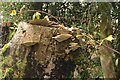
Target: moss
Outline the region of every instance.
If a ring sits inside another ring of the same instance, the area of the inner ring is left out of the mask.
[[[6,51],[9,47],[9,44],[8,43],[4,45],[0,53],[0,55]]]

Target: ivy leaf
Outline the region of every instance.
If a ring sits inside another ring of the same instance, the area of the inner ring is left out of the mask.
[[[116,59],[115,64],[117,67],[118,65],[118,61],[120,60]]]
[[[113,38],[114,39],[112,35],[110,35],[103,40],[106,40],[112,42]]]

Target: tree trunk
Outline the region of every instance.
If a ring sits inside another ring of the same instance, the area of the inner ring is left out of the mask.
[[[113,58],[113,51],[112,51],[109,49],[103,46],[101,46],[99,50],[101,63],[103,71],[104,77],[105,78],[115,78],[116,77],[115,74],[114,66],[112,56]],[[110,8],[105,6],[107,6],[110,5],[105,3],[105,4],[100,3],[103,4],[99,7],[101,7],[102,16],[101,17],[100,30],[102,34],[101,36],[104,38],[112,34],[111,22],[110,17],[110,13],[106,13],[108,12],[105,13],[105,9],[106,10],[110,12],[109,9]],[[106,42],[104,41],[102,45],[107,45],[105,46],[111,47],[109,42],[107,40]]]

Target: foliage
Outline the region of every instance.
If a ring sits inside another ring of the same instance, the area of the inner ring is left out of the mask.
[[[15,33],[16,33],[16,29],[13,27],[9,27],[14,29],[10,30],[10,32],[7,38],[9,40],[11,40]]]
[[[104,39],[104,40],[108,40],[108,41],[112,42],[113,38],[114,39],[112,35],[109,35],[109,36]]]
[[[117,67],[118,65],[118,59],[116,59],[115,64]]]
[[[0,53],[0,55],[6,51],[9,47],[9,43],[8,43],[4,45]]]
[[[3,69],[2,71],[3,67],[2,69],[3,66],[6,62],[6,58],[1,56],[0,57],[0,62],[1,60],[0,65],[0,69],[1,67],[0,72],[0,79],[5,78],[7,74],[7,71],[8,73],[11,68],[10,69],[8,68],[5,72],[5,74],[3,74]],[[8,43],[6,44],[5,44],[0,52],[0,56],[1,55],[5,52],[7,52],[5,51],[9,48],[10,44]]]
[[[26,13],[26,9],[27,11],[30,7],[29,3],[23,3],[19,2],[21,3],[11,2],[10,3],[8,2],[9,3],[5,2],[3,3],[2,4],[2,10],[4,14],[3,15],[4,19],[3,19],[6,23],[6,21],[9,22],[11,21],[12,22],[27,21],[25,20],[29,19],[29,15],[30,14]],[[24,6],[25,4],[25,10],[24,10],[22,14],[20,10],[22,10],[20,9],[24,7]],[[9,5],[9,6],[8,7],[8,5]]]
[[[35,12],[37,13],[34,13],[33,17],[33,21],[35,19],[40,19],[41,14],[39,12]]]

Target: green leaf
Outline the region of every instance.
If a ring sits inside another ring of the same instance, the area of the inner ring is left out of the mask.
[[[112,35],[110,35],[103,40],[106,40],[112,42],[113,38],[114,39]]]
[[[4,45],[0,53],[0,55],[6,51],[9,47],[9,44],[8,43]]]
[[[38,15],[36,15],[36,19],[40,19],[40,16]]]
[[[33,19],[34,20],[36,16],[34,13],[32,20]]]
[[[120,60],[116,59],[115,64],[117,67],[118,65],[118,61]]]
[[[14,71],[13,68],[8,68],[9,72],[13,72]]]
[[[47,15],[43,18],[48,21],[49,21],[49,17]]]
[[[17,67],[19,70],[23,70],[25,68],[26,64],[25,62],[17,62]]]
[[[2,68],[1,70],[0,68],[0,80],[4,79],[3,78]]]
[[[33,20],[36,19],[40,19],[41,14],[38,12],[36,12],[33,16]]]
[[[10,32],[7,38],[9,39],[7,40],[11,40],[15,33],[16,33],[16,29],[14,27],[13,31]]]

